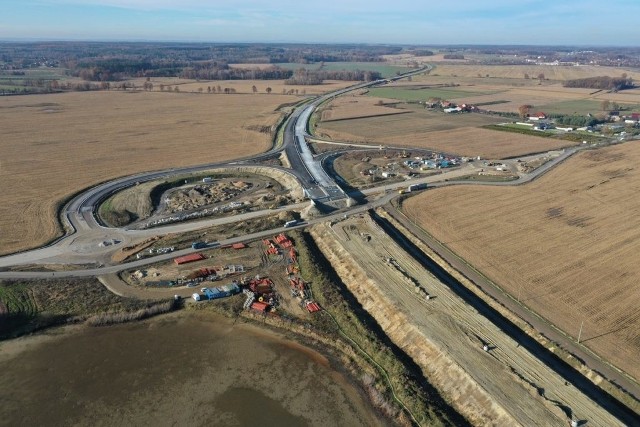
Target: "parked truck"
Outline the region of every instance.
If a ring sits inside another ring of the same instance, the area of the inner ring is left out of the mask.
[[[408,185],[407,192],[409,192],[417,191],[428,188],[427,187],[427,183],[420,183],[416,184]]]

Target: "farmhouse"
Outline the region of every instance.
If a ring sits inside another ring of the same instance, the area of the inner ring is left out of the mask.
[[[531,115],[529,116],[529,120],[534,121],[544,120],[547,119],[547,115],[543,112],[538,112]]]

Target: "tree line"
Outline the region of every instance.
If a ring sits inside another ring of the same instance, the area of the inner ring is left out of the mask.
[[[608,76],[601,76],[578,79],[568,80],[564,83],[564,87],[575,88],[584,88],[615,91],[633,88],[634,87],[633,79],[624,74],[622,76],[617,78]]]
[[[325,80],[372,81],[381,78],[380,73],[371,71],[353,70],[307,70],[303,68],[296,70],[282,68],[274,65],[266,68],[242,68],[232,67],[225,62],[213,61],[209,62],[200,62],[187,66],[183,64],[140,60],[142,61],[128,60],[124,61],[108,60],[110,61],[85,62],[77,64],[68,74],[92,82],[118,81],[136,77],[177,77],[185,79],[202,80],[286,80],[287,84],[310,85],[320,84]]]
[[[382,78],[379,72],[356,70],[341,70],[337,71],[321,70],[309,70],[302,68],[295,71],[291,77],[285,80],[285,84],[292,85],[315,85],[322,84],[324,80],[366,81],[367,82]]]

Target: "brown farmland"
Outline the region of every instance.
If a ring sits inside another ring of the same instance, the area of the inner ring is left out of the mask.
[[[501,287],[572,336],[577,337],[583,320],[582,343],[636,378],[640,378],[640,312],[636,309],[640,304],[640,266],[637,255],[640,250],[640,200],[636,196],[639,190],[640,172],[636,167],[640,159],[640,146],[630,143],[620,146],[583,152],[540,179],[524,186],[505,188],[458,186],[430,191],[405,201],[406,212],[421,223],[423,227]]]
[[[470,95],[463,98],[453,98],[449,100],[460,103],[485,104],[484,108],[501,112],[517,112],[520,105],[527,104],[538,107],[565,101],[593,101],[593,114],[600,112],[598,106],[602,99],[620,103],[634,109],[640,102],[640,96],[637,90],[626,90],[615,93],[591,89],[565,88],[561,83],[567,80],[607,75],[613,77],[618,77],[624,73],[636,80],[640,78],[640,74],[637,70],[608,67],[583,66],[521,65],[483,65],[458,63],[460,64],[438,64],[430,74],[414,76],[412,82],[400,81],[389,85],[393,87],[435,85],[455,85],[455,89],[472,92],[476,91],[495,92],[491,94]],[[536,78],[543,73],[546,80],[541,81]],[[573,110],[569,108],[561,113],[572,114]],[[530,77],[525,79],[525,73]]]
[[[224,88],[235,90],[237,94],[254,94],[253,89],[254,85],[257,91],[256,94],[267,95],[266,88],[271,88],[271,95],[282,94],[282,91],[298,90],[297,95],[314,95],[336,90],[355,84],[358,82],[345,81],[327,80],[319,85],[291,85],[285,84],[284,80],[215,80],[215,81],[183,79],[177,78],[152,78],[148,81],[153,84],[153,91],[162,91],[169,92],[169,86],[173,92],[177,86],[179,92],[199,93],[202,88],[202,94],[209,95],[208,88],[211,87],[212,91],[211,95],[224,95]],[[128,81],[135,84],[137,88],[142,88],[147,78],[136,78]]]
[[[495,131],[479,128],[478,126],[502,122],[503,120],[480,114],[446,114],[441,112],[431,111],[405,104],[405,107],[394,108],[371,106],[392,111],[408,111],[412,113],[323,122],[316,129],[317,136],[336,140],[371,143],[377,146],[381,144],[431,149],[466,156],[481,156],[487,158],[501,158],[517,156],[529,153],[546,151],[568,146],[575,143],[555,139]],[[345,100],[358,99],[357,103],[338,104],[337,110],[341,115],[358,114],[360,104],[367,106],[366,97],[345,97]]]
[[[544,74],[545,79],[562,81],[566,80],[608,75],[612,77],[617,77],[624,73],[633,78],[634,80],[640,78],[640,74],[637,70],[612,67],[590,66],[579,66],[531,65],[493,65],[463,64],[438,64],[431,74],[442,76],[457,77],[476,77],[481,76],[486,79],[488,74],[488,80],[495,78],[524,79],[524,73],[528,74],[531,80],[535,81],[540,73]]]
[[[136,172],[222,161],[266,151],[271,143],[270,128],[282,115],[275,110],[279,105],[297,101],[297,97],[276,95],[236,95],[204,96],[182,93],[112,92],[75,93],[1,98],[0,103],[0,127],[4,136],[0,142],[0,180],[3,190],[3,202],[0,208],[0,255],[38,246],[61,234],[56,218],[56,209],[59,202],[75,192],[102,181]]]
[[[348,119],[372,117],[408,113],[413,110],[400,107],[396,109],[397,101],[389,105],[390,100],[381,98],[360,96],[353,96],[346,95],[337,98],[325,106],[321,108],[321,118],[323,122],[338,121]]]

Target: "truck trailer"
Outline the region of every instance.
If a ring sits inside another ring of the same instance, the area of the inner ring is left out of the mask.
[[[420,183],[416,184],[408,185],[407,192],[409,192],[417,191],[428,188],[427,187],[427,183]]]

